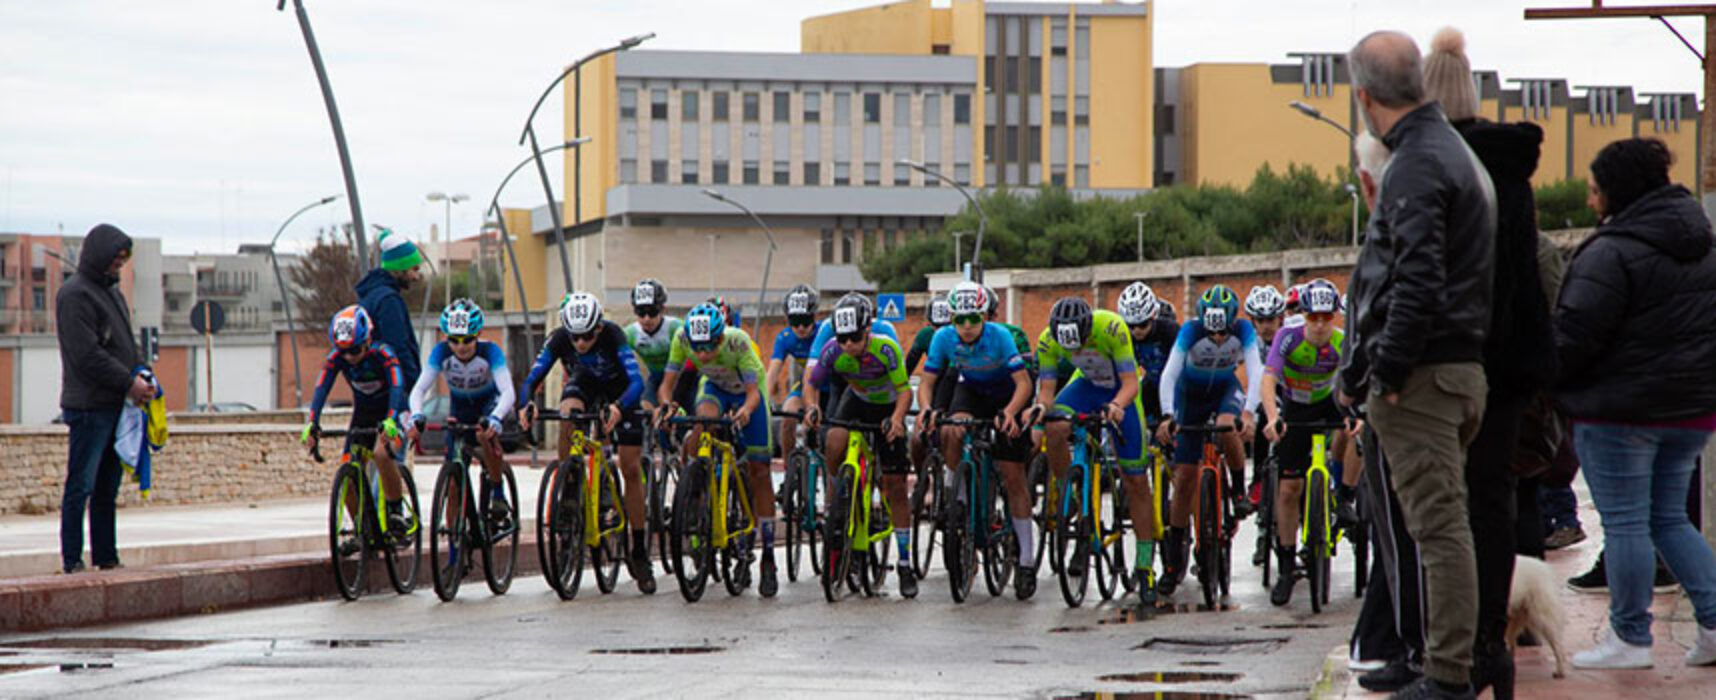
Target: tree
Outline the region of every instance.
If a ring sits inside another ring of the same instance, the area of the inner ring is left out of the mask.
[[[1587,228],[1595,226],[1597,222],[1596,214],[1586,204],[1588,189],[1586,181],[1582,179],[1568,180],[1538,188],[1535,193],[1539,229],[1548,230],[1571,228]]]
[[[351,230],[348,225],[341,227],[341,232],[319,232],[315,246],[289,271],[294,289],[294,305],[300,322],[314,328],[326,324],[339,309],[358,302],[354,285],[361,271],[357,269]]]

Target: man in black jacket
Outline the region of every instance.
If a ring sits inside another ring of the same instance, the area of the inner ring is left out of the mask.
[[[1412,39],[1394,31],[1368,35],[1348,54],[1356,98],[1368,130],[1381,135],[1393,155],[1382,182],[1370,229],[1353,276],[1357,336],[1341,373],[1342,403],[1364,401],[1386,457],[1409,530],[1418,545],[1427,577],[1428,630],[1426,676],[1396,694],[1408,698],[1471,697],[1470,670],[1476,621],[1476,573],[1463,472],[1465,451],[1481,425],[1487,385],[1481,361],[1490,312],[1497,213],[1493,188],[1480,163],[1434,103],[1425,101],[1421,56]]]
[[[132,240],[116,227],[102,223],[93,229],[84,241],[75,274],[60,289],[56,297],[56,324],[62,363],[62,385],[60,404],[70,434],[67,478],[62,503],[61,539],[63,571],[71,574],[83,569],[83,521],[86,504],[90,513],[90,537],[93,562],[102,570],[119,566],[115,521],[116,501],[123,471],[114,444],[121,409],[127,399],[142,401],[152,396],[152,385],[136,374],[140,361],[125,300],[116,287],[122,267],[131,259]]]

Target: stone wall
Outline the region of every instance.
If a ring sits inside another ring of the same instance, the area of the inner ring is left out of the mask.
[[[315,463],[297,441],[299,424],[224,425],[173,425],[167,447],[152,457],[153,490],[147,504],[162,505],[241,502],[322,495],[330,488],[333,463]],[[0,467],[0,514],[38,514],[57,510],[63,493],[68,441],[66,427],[0,426],[0,454],[6,455],[4,467]],[[137,483],[127,476],[119,494],[120,507],[132,507],[143,503]]]

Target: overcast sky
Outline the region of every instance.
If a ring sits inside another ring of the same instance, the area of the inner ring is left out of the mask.
[[[265,242],[288,214],[321,196],[344,192],[339,165],[319,91],[292,11],[275,12],[275,0],[176,0],[170,3],[106,0],[0,0],[0,231],[76,234],[107,220],[138,236],[163,238],[167,252],[232,252],[242,242]],[[589,51],[636,33],[657,32],[647,49],[796,51],[803,17],[878,4],[875,0],[721,0],[717,2],[522,0],[308,0],[309,9],[345,122],[366,220],[420,236],[444,218],[443,205],[425,202],[428,191],[468,193],[474,201],[453,207],[453,231],[472,234],[500,177],[525,155],[516,141],[531,103],[563,66]],[[1475,68],[1500,70],[1503,78],[1564,77],[1576,85],[1631,85],[1643,91],[1700,91],[1699,62],[1660,23],[1642,19],[1524,22],[1522,8],[1586,4],[1580,0],[1534,0],[1526,4],[1493,0],[1165,0],[1155,4],[1155,65],[1178,66],[1201,61],[1285,62],[1288,51],[1343,51],[1364,33],[1377,28],[1404,29],[1424,43],[1440,25],[1463,27]],[[301,243],[349,215],[343,202],[302,216],[282,240]],[[544,201],[534,179],[520,177],[501,200],[505,206],[538,206]],[[558,93],[538,119],[544,144],[558,142],[562,122]],[[1698,20],[1673,20],[1690,39],[1700,36]],[[559,192],[558,156],[549,166]]]

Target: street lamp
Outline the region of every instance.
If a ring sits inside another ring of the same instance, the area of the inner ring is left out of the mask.
[[[298,23],[319,82],[326,109],[329,117],[341,164],[353,225],[358,234],[355,241],[360,273],[368,265],[367,248],[363,232],[365,228],[350,157],[343,128],[329,79],[302,0],[293,0]],[[276,11],[284,11],[287,0],[279,0]]]
[[[488,210],[493,212],[510,262],[520,305],[526,316],[526,341],[533,341],[532,325],[529,321],[529,313],[530,309],[510,233],[507,228],[504,214],[498,204],[498,198],[513,177],[526,166],[536,161],[540,155],[567,149],[574,149],[589,141],[587,137],[555,145],[521,161],[504,177],[491,199]]]
[[[449,257],[449,250],[452,239],[450,223],[450,209],[453,204],[469,201],[469,196],[464,194],[456,194],[450,195],[438,191],[427,194],[427,202],[443,202],[445,211],[445,227],[442,232],[441,251],[441,266],[446,279],[444,285],[444,305],[450,304],[451,268]]]
[[[1145,260],[1144,251],[1144,220],[1150,215],[1149,211],[1137,212],[1134,215],[1137,222],[1137,248],[1138,262],[1142,264]]]
[[[950,234],[954,240],[954,270],[958,273],[961,269],[961,262],[962,238],[973,234],[968,231],[955,231]]]
[[[1308,117],[1325,123],[1339,130],[1350,139],[1355,137],[1352,130],[1322,114],[1319,110],[1301,101],[1296,100],[1289,103],[1289,106]]]
[[[1345,191],[1350,195],[1352,202],[1352,215],[1351,219],[1352,241],[1352,245],[1356,248],[1359,244],[1359,206],[1360,198],[1359,187],[1354,184],[1349,182],[1344,184]]]
[[[576,72],[586,63],[609,53],[630,49],[655,36],[654,32],[630,37],[611,47],[595,51],[580,59],[562,72],[544,91],[531,110],[519,142],[521,146],[528,140],[549,207],[554,229],[555,240],[561,264],[565,289],[570,292],[573,287],[569,260],[565,249],[564,230],[561,212],[556,202],[546,168],[541,158],[544,152],[539,146],[533,124],[537,112],[554,89],[570,75]],[[581,105],[581,74],[574,84],[574,141],[579,136],[578,111]],[[580,186],[581,163],[574,161],[575,171],[573,180],[575,219],[579,218],[577,193]]]
[[[292,221],[309,210],[335,201],[341,196],[336,193],[304,206],[289,216],[281,225],[268,245],[270,260],[281,296],[283,311],[286,316],[294,369],[294,409],[302,405],[302,379],[294,320],[289,303],[289,297],[277,259],[275,248],[277,241]]]
[[[703,195],[741,210],[761,227],[768,238],[769,248],[766,254],[761,286],[759,292],[757,312],[754,319],[753,337],[760,337],[760,321],[765,309],[766,291],[772,263],[772,256],[777,247],[776,242],[771,229],[760,217],[747,207],[737,201],[733,200],[710,188],[701,189]],[[713,253],[710,263],[713,269]]]
[[[984,232],[986,228],[986,215],[978,201],[965,186],[941,173],[928,167],[922,163],[907,159],[899,159],[896,164],[904,165],[955,187],[972,205],[976,210],[979,216],[979,224],[974,245],[971,279],[977,282],[982,282],[981,252]]]

